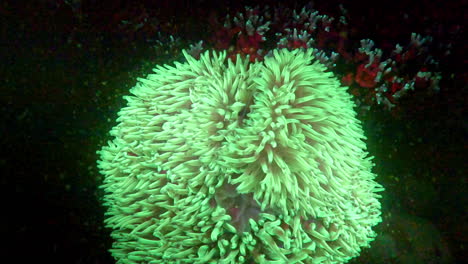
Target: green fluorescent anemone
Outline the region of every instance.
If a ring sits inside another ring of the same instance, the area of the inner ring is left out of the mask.
[[[351,97],[332,74],[312,56],[312,50],[276,50],[262,62],[253,63],[238,57],[235,63],[226,59],[225,53],[204,53],[198,61],[184,52],[187,62],[168,66],[159,66],[131,90],[132,96],[126,97],[128,105],[119,112],[118,125],[110,131],[114,139],[100,151],[99,169],[104,176],[105,204],[108,208],[106,223],[111,230],[114,243],[111,252],[118,263],[343,263],[358,255],[361,247],[367,247],[376,235],[372,228],[381,221],[378,193],[384,189],[374,181],[375,175],[370,171],[373,165],[366,149],[364,133],[354,111]]]

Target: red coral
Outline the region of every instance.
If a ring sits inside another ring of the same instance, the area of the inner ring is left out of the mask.
[[[291,40],[288,45],[290,47],[293,49],[302,48],[308,48],[307,43],[303,42],[305,41],[299,40]]]
[[[368,66],[364,64],[360,64],[357,69],[355,80],[361,87],[368,88],[372,88],[376,86],[376,79],[377,75],[380,70],[377,63],[374,63]]]
[[[402,90],[404,86],[403,82],[394,76],[392,76],[386,80],[386,83],[388,83],[390,87],[389,91],[391,95],[395,94],[396,92]]]
[[[354,75],[353,73],[350,73],[346,74],[346,75],[342,77],[341,82],[343,85],[350,86],[353,84],[354,79]]]
[[[396,92],[401,90],[403,88],[403,84],[402,83],[394,82],[393,82],[390,87],[390,93],[392,94],[396,93]]]

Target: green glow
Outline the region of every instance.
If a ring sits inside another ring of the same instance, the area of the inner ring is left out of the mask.
[[[154,68],[154,74],[140,79],[127,98],[128,104],[119,113],[118,125],[110,132],[116,138],[100,151],[99,169],[104,176],[105,203],[108,208],[106,224],[111,228],[114,241],[111,253],[121,263],[306,263],[323,260],[315,263],[343,263],[359,254],[361,247],[367,247],[377,234],[370,229],[381,221],[379,195],[375,193],[384,189],[374,181],[375,176],[371,171],[373,165],[366,150],[364,133],[354,111],[351,97],[332,74],[313,58],[312,50],[300,51],[277,50],[263,62],[251,63],[246,59],[237,58],[236,63],[226,60],[224,53],[204,53],[198,61],[185,53],[188,62]]]

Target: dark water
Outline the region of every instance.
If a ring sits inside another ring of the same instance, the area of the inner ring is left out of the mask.
[[[179,50],[201,39],[208,39],[209,17],[215,13],[222,17],[227,12],[251,3],[244,1],[222,4],[211,1],[161,1],[157,4],[142,2],[142,6],[127,4],[123,1],[45,1],[7,2],[0,4],[1,63],[0,67],[1,87],[0,93],[3,122],[1,123],[3,156],[0,160],[4,203],[3,216],[7,247],[5,252],[17,260],[11,263],[34,263],[40,260],[49,263],[114,263],[107,250],[111,246],[110,231],[103,227],[104,209],[100,203],[102,192],[98,187],[102,179],[96,170],[97,150],[110,139],[108,132],[116,123],[117,111],[125,104],[122,98],[136,82],[136,77],[146,75],[155,63],[168,63],[180,57]],[[377,179],[386,189],[382,199],[383,222],[376,228],[380,236],[353,263],[462,263],[466,258],[467,226],[466,169],[465,152],[467,144],[466,95],[466,70],[463,59],[464,49],[460,39],[445,32],[465,33],[462,17],[455,7],[463,2],[419,1],[415,3],[383,1],[385,8],[374,2],[347,7],[350,16],[361,25],[367,25],[356,36],[382,41],[387,36],[400,38],[399,32],[420,32],[438,36],[441,44],[453,39],[451,55],[441,59],[440,70],[444,76],[439,93],[428,96],[423,93],[407,96],[399,102],[398,111],[391,112],[375,106],[360,115],[367,136],[369,152],[375,156]],[[337,0],[324,4],[315,4],[314,8],[331,15],[337,12]],[[130,19],[143,14],[145,10],[153,15],[143,19]],[[290,2],[290,7],[302,7],[305,3]],[[168,34],[176,35],[177,41],[171,43]],[[164,43],[163,48],[154,45],[159,40]],[[147,28],[138,26],[143,21]],[[134,24],[122,23],[129,20]]]

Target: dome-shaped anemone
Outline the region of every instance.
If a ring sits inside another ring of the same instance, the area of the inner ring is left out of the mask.
[[[111,253],[121,263],[342,263],[359,254],[360,248],[368,246],[375,236],[371,228],[381,221],[379,196],[375,193],[384,189],[373,180],[372,163],[366,151],[363,131],[354,111],[351,97],[332,74],[312,56],[312,51],[275,50],[264,62],[251,63],[246,59],[238,57],[235,63],[225,58],[225,53],[204,53],[198,61],[184,53],[188,62],[156,67],[155,72],[142,80],[131,90],[133,95],[126,97],[128,105],[119,112],[118,124],[110,133],[116,138],[100,151],[101,159],[97,164],[104,176],[105,204],[108,208],[106,223],[112,230],[114,241]]]

